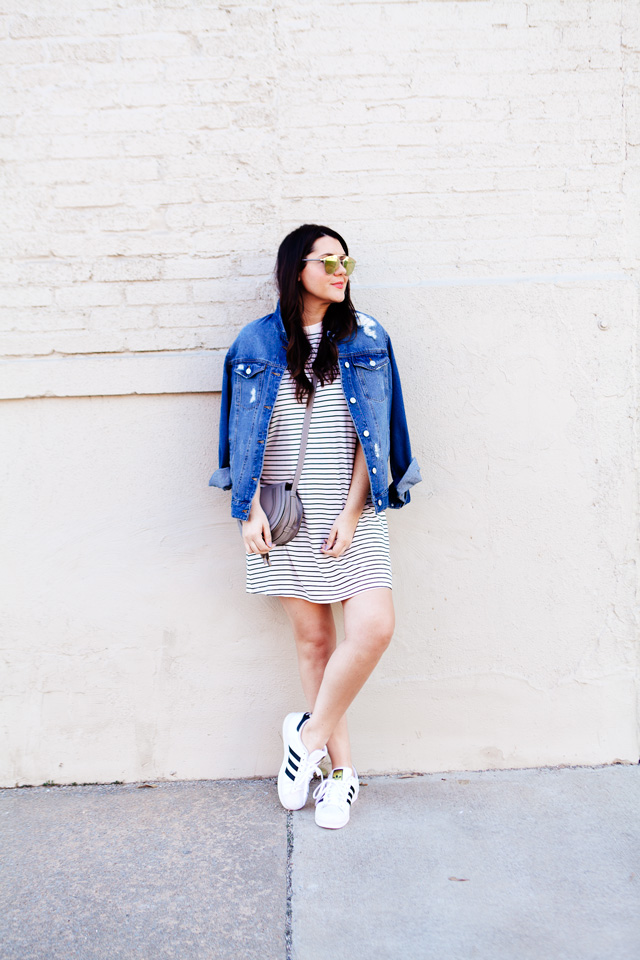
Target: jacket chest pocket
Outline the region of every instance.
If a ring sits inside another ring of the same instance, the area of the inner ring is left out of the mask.
[[[254,409],[260,400],[264,385],[266,363],[260,363],[250,362],[238,364],[234,371],[234,388],[237,393],[239,405],[244,409]]]
[[[389,388],[387,380],[389,368],[389,356],[358,357],[352,361],[356,370],[358,379],[367,397],[374,402],[383,402],[387,397]]]

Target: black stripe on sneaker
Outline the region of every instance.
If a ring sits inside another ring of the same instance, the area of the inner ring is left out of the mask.
[[[305,722],[307,720],[310,718],[311,714],[307,712],[303,714],[301,719],[296,729],[297,729],[298,733]]]
[[[295,781],[295,775],[298,771],[299,768],[300,758],[289,745],[289,755],[286,766],[285,772],[290,779]],[[299,763],[294,762],[294,757]],[[295,773],[291,772],[295,770]]]

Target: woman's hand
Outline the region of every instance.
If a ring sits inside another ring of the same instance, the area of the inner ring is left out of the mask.
[[[369,480],[365,456],[362,447],[358,441],[356,448],[351,482],[345,506],[336,519],[324,544],[321,549],[321,553],[326,556],[339,557],[343,555],[351,544],[357,525],[365,505],[369,490]]]
[[[267,517],[260,504],[258,487],[252,503],[248,519],[242,522],[242,533],[246,554],[268,554],[273,547],[271,539],[271,533]]]
[[[353,511],[345,509],[338,516],[334,522],[327,538],[321,549],[321,553],[325,556],[329,556],[337,558],[343,555],[351,544],[362,511]]]

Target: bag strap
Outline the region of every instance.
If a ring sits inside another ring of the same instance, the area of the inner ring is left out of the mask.
[[[297,488],[303,467],[310,425],[312,410],[315,397],[318,379],[314,371],[311,378],[312,382],[312,390],[307,405],[304,419],[298,461],[297,466],[291,489],[292,496],[296,494]]]

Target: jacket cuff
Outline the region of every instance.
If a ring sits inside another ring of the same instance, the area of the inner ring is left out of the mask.
[[[412,458],[408,468],[403,476],[396,486],[397,494],[402,499],[412,486],[422,481],[420,469],[416,459]]]
[[[389,498],[390,506],[395,507],[400,507],[410,502],[410,496],[409,491],[415,484],[420,483],[422,479],[419,466],[416,459],[413,458],[404,474],[397,484],[391,484],[389,488]]]
[[[226,490],[231,489],[232,486],[229,467],[223,467],[214,472],[209,481],[209,486],[214,486]]]

